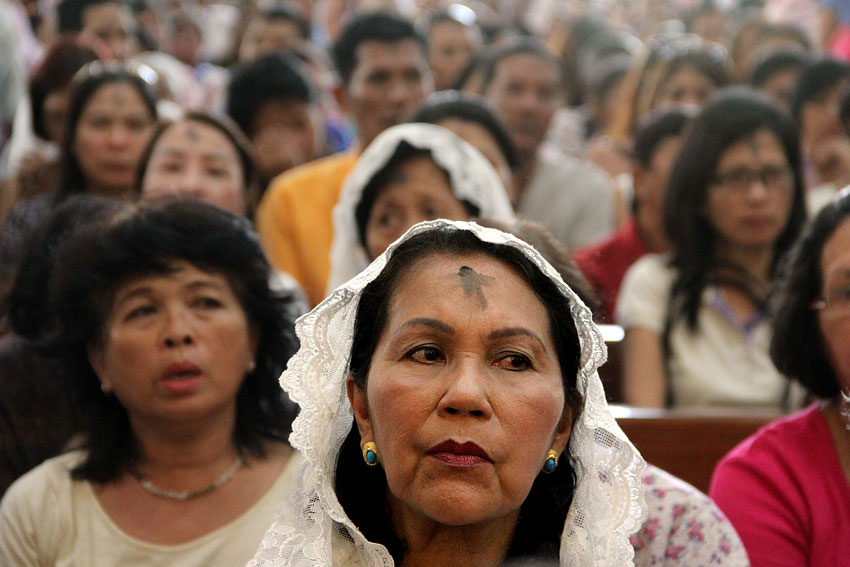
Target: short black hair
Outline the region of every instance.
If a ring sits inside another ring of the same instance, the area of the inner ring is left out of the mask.
[[[812,61],[799,75],[791,99],[791,112],[795,120],[800,123],[802,111],[804,105],[820,96],[827,91],[843,81],[850,82],[850,64],[831,57],[827,56]]]
[[[521,37],[501,47],[496,47],[486,50],[482,62],[482,88],[485,93],[494,79],[500,63],[506,58],[517,55],[532,55],[551,64],[557,72],[559,79],[559,85],[563,86],[563,74],[561,65],[557,57],[538,39],[531,37]]]
[[[236,420],[233,439],[240,453],[262,457],[266,454],[264,444],[268,440],[286,442],[291,429],[292,416],[285,406],[277,379],[296,347],[293,323],[286,314],[293,297],[271,289],[269,283],[272,272],[249,221],[196,199],[131,205],[106,225],[76,232],[57,253],[57,262],[51,287],[51,296],[59,325],[50,345],[60,356],[78,397],[78,404],[87,419],[85,430],[86,458],[71,472],[74,478],[104,483],[115,479],[139,457],[127,412],[114,395],[106,395],[100,389],[100,382],[88,360],[87,350],[103,339],[106,321],[117,291],[122,284],[136,277],[172,273],[175,262],[185,261],[201,270],[219,274],[226,278],[259,339],[254,370],[246,374],[236,397]]]
[[[57,19],[57,29],[58,33],[75,32],[81,32],[84,26],[84,13],[87,8],[103,4],[118,4],[126,7],[130,10],[130,5],[124,0],[61,0],[56,7]]]
[[[296,26],[300,39],[305,40],[309,40],[311,36],[311,29],[310,24],[297,8],[286,4],[283,4],[258,12],[257,17],[267,20],[279,20],[291,22]]]
[[[509,246],[483,242],[470,232],[450,227],[440,227],[409,238],[396,249],[381,274],[366,287],[362,293],[355,320],[350,363],[350,371],[356,386],[365,392],[372,356],[388,318],[389,308],[395,288],[413,262],[438,254],[484,254],[505,263],[529,285],[546,308],[561,370],[565,401],[564,414],[575,421],[583,402],[577,383],[580,355],[580,345],[569,303],[553,282],[536,267],[521,251]],[[554,473],[538,475],[520,511],[517,527],[508,552],[508,559],[527,557],[557,559],[563,526],[572,501],[576,475],[568,458],[563,458]],[[337,463],[336,486],[337,497],[348,515],[368,540],[384,544],[398,565],[406,553],[405,543],[395,536],[387,514],[374,512],[383,510],[387,491],[384,470],[365,470],[359,446],[360,437],[356,426],[352,428],[342,447]]]
[[[705,213],[705,205],[718,161],[729,147],[763,129],[770,131],[780,143],[793,175],[791,209],[787,223],[774,244],[771,275],[775,275],[780,260],[796,239],[806,220],[804,189],[798,131],[790,116],[775,106],[764,94],[747,87],[728,87],[711,97],[689,128],[671,172],[664,204],[664,225],[672,244],[671,263],[678,271],[671,292],[671,321],[683,316],[691,330],[697,327],[703,289],[707,286],[717,262],[715,231]]]
[[[92,61],[79,70],[73,79],[66,123],[66,130],[62,148],[62,161],[59,185],[54,199],[58,203],[73,194],[86,192],[87,188],[86,178],[75,152],[75,136],[83,111],[91,98],[105,85],[115,83],[127,83],[137,91],[150,114],[152,123],[157,120],[157,96],[153,86],[138,74],[126,66],[111,62]]]
[[[261,56],[256,59],[240,64],[233,73],[227,92],[227,113],[250,139],[254,134],[254,119],[263,106],[270,102],[289,103],[295,101],[311,104],[315,102],[317,96],[301,61],[294,55],[284,52],[279,52]]]
[[[519,165],[519,156],[508,129],[491,104],[483,96],[457,91],[441,91],[430,95],[419,107],[409,121],[439,124],[446,119],[456,119],[466,122],[472,122],[484,128],[494,138],[511,170],[515,170]]]
[[[750,75],[749,81],[752,86],[759,89],[775,75],[788,70],[800,70],[807,66],[811,57],[809,53],[800,49],[784,49],[772,51],[759,61],[753,68]]]
[[[658,147],[668,138],[682,135],[686,127],[696,114],[692,108],[679,106],[659,110],[651,113],[640,120],[636,129],[633,146],[633,158],[645,168],[651,168],[654,155]]]
[[[358,65],[358,47],[365,42],[372,41],[392,44],[407,40],[414,40],[420,47],[423,59],[427,61],[428,55],[427,42],[411,21],[399,15],[385,12],[367,12],[354,16],[344,29],[332,48],[333,62],[341,80],[344,85],[348,84]]]
[[[810,223],[788,255],[787,261],[782,267],[782,276],[772,303],[773,333],[770,348],[770,355],[775,365],[780,372],[798,381],[814,396],[831,399],[839,396],[841,389],[836,371],[830,360],[818,320],[818,313],[811,305],[821,297],[823,281],[821,270],[821,260],[824,246],[839,226],[850,219],[850,194],[844,194],[823,208]]]

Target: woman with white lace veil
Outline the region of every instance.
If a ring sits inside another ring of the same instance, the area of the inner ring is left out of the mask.
[[[609,413],[596,368],[605,360],[605,346],[587,308],[535,249],[512,236],[470,223],[440,220],[417,224],[364,270],[299,320],[297,331],[302,344],[280,381],[301,408],[290,440],[304,455],[296,480],[250,566],[310,565],[489,564],[532,558],[572,566],[632,566],[634,553],[629,536],[638,530],[646,514],[641,476],[645,463]]]
[[[438,218],[469,220],[475,217],[488,217],[509,222],[515,217],[510,200],[498,174],[489,161],[474,147],[450,131],[437,125],[421,123],[406,123],[387,129],[368,146],[347,178],[333,212],[334,234],[330,255],[331,268],[328,284],[328,293],[357,274],[392,242],[417,222]]]

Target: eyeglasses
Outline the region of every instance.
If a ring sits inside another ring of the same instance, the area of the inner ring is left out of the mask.
[[[823,311],[824,315],[833,318],[842,318],[850,316],[850,285],[845,285],[827,293],[826,297],[817,299],[811,303],[811,308],[818,311]]]
[[[791,188],[793,177],[791,169],[786,166],[769,166],[759,170],[741,167],[717,173],[713,176],[712,183],[718,187],[737,194],[744,194],[748,192],[756,181],[761,182],[765,188],[771,191],[783,191]]]

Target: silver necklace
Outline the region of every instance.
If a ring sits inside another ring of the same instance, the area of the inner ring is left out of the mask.
[[[182,501],[193,499],[209,493],[220,487],[228,481],[244,465],[244,459],[238,455],[233,464],[220,476],[210,484],[199,489],[182,491],[174,491],[161,488],[152,483],[146,476],[133,466],[128,466],[128,472],[139,482],[143,489],[152,494],[159,497],[175,500]]]

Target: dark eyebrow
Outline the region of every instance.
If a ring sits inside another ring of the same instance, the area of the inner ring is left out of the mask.
[[[545,345],[541,338],[537,334],[530,330],[522,327],[512,327],[496,330],[491,332],[488,337],[492,339],[508,338],[520,335],[529,337],[538,342],[545,353],[547,350]]]
[[[426,326],[447,334],[454,334],[454,328],[439,320],[430,318],[419,317],[408,320],[404,322],[395,334],[397,334],[407,327],[414,326]]]

